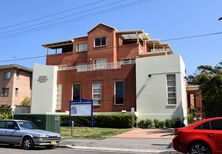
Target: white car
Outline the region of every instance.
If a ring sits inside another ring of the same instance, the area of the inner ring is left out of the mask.
[[[32,122],[25,120],[0,120],[0,143],[2,143],[12,145],[21,145],[23,148],[24,149],[28,150],[33,148],[35,146],[46,146],[47,148],[51,148],[53,147],[60,142],[61,139],[60,134],[48,131],[37,129],[37,128]]]

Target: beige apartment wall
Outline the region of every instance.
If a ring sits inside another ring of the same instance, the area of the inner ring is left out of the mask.
[[[16,76],[16,72],[14,75],[14,90],[13,88],[14,94],[14,105],[22,105],[21,102],[27,97],[31,98],[31,73],[19,70],[19,77]],[[18,92],[16,96],[16,88],[18,88]]]
[[[11,71],[14,75],[15,70],[9,69],[5,69],[7,70],[0,70],[0,93],[2,93],[2,88],[9,88],[9,93],[8,97],[2,96],[0,94],[0,105],[4,105],[6,104],[11,105],[12,103],[13,87],[13,75],[12,75],[12,78],[11,76],[10,80],[4,80],[4,72],[6,72]]]
[[[0,94],[2,90],[2,88],[9,88],[9,93],[8,97],[5,97],[0,95],[0,105],[6,104],[14,106],[15,105],[21,105],[22,99],[23,101],[25,97],[31,97],[31,83],[32,73],[20,70],[19,71],[19,77],[16,76],[16,69],[8,69],[4,70],[0,70]],[[4,80],[4,72],[8,72],[6,71],[11,71],[12,73],[11,79],[9,80]],[[15,94],[16,90],[14,89],[18,88],[18,95]]]

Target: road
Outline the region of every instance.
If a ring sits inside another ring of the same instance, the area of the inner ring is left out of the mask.
[[[12,147],[1,145],[0,148],[0,154],[146,154],[144,153],[137,153],[133,152],[133,153],[126,152],[110,151],[92,150],[82,150],[66,148],[61,148],[47,149],[39,147],[35,148],[32,150],[24,150],[19,147]],[[168,154],[166,153],[159,153],[162,154]],[[176,152],[173,154],[177,154]]]

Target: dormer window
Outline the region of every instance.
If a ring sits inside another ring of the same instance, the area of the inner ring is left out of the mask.
[[[94,43],[95,48],[96,47],[103,46],[107,45],[107,38],[105,37],[97,37],[99,38],[95,38]]]
[[[82,52],[87,51],[87,43],[81,43],[77,44],[77,52]]]

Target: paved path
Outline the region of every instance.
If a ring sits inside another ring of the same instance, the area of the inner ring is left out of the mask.
[[[132,130],[125,133],[124,133],[114,136],[114,138],[134,138],[147,139],[145,138],[150,139],[172,139],[174,136],[174,129],[144,129],[136,128]]]
[[[108,151],[128,153],[148,153],[152,154],[157,153],[177,153],[172,149],[171,144],[174,132],[174,130],[172,129],[138,129],[136,128],[131,131],[118,135],[114,136],[113,138],[103,139],[63,139],[60,144],[61,145],[77,150],[87,150],[104,151]]]

